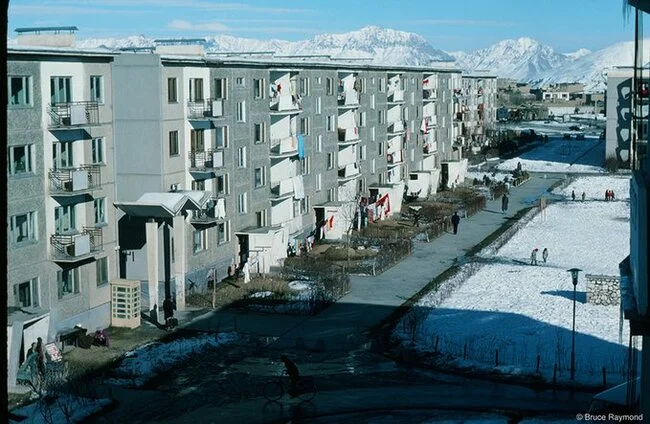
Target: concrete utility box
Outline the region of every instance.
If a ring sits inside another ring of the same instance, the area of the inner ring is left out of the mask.
[[[140,294],[140,281],[134,280],[119,279],[111,282],[111,325],[117,327],[136,328],[140,326],[141,295]]]

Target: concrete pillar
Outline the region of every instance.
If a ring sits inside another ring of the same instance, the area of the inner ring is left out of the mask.
[[[148,287],[149,302],[148,309],[151,310],[154,304],[158,305],[158,284],[159,280],[158,263],[158,223],[155,221],[150,221],[146,223],[147,265]],[[162,304],[157,306],[161,308]]]
[[[636,388],[640,393],[640,412],[645,418],[650,417],[650,336],[642,336],[642,343],[641,362],[640,366],[641,376],[640,387]]]
[[[176,308],[180,311],[185,309],[185,285],[186,263],[185,220],[184,215],[174,216],[173,220],[174,258],[174,275],[176,291]]]

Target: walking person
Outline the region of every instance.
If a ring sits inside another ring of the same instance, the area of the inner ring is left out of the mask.
[[[502,198],[502,213],[504,213],[507,211],[508,207],[509,199],[507,195],[508,194],[504,194]]]
[[[289,376],[291,385],[290,384],[289,393],[291,397],[295,397],[298,393],[298,382],[300,378],[299,371],[295,363],[291,360],[285,355],[281,355],[281,360],[285,367],[285,373]]]
[[[605,193],[605,200],[608,201],[609,199],[609,189],[607,189]]]
[[[575,191],[573,189],[571,195],[573,201],[577,200],[576,199]]]
[[[582,200],[584,203],[586,196],[586,194],[583,190],[582,195]]]
[[[244,284],[248,284],[250,281],[250,265],[248,259],[247,259],[242,268],[242,271],[244,275]]]
[[[451,218],[451,222],[453,227],[453,233],[456,234],[457,234],[458,226],[460,221],[460,217],[458,216],[458,212],[454,212],[454,214]]]
[[[45,374],[45,366],[46,360],[44,348],[42,338],[38,336],[37,341],[35,348],[35,351],[37,355],[37,367],[39,374],[43,377]]]
[[[542,258],[544,263],[548,262],[547,261],[548,255],[548,249],[546,248],[544,248],[542,252]]]
[[[531,253],[531,265],[537,265],[537,256],[538,248],[534,248]]]
[[[615,200],[615,198],[614,191],[612,190],[610,190],[610,200],[613,200],[611,201]]]
[[[163,308],[165,324],[165,328],[173,328],[173,313],[174,315],[173,309],[174,309],[172,300],[171,296],[166,296],[166,297],[163,303]]]

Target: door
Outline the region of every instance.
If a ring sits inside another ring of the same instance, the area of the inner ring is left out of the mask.
[[[21,353],[21,361],[25,359],[25,355],[27,351],[31,346],[32,342],[36,342],[38,337],[41,337],[43,341],[43,345],[47,344],[49,329],[49,314],[40,317],[33,321],[24,324],[23,335],[23,344],[24,348]]]

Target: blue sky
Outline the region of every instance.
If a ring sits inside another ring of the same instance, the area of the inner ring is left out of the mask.
[[[73,25],[79,27],[78,38],[121,37],[142,34],[152,37],[197,37],[220,34],[251,38],[297,40],[310,38],[319,33],[345,32],[371,25],[418,33],[427,39],[434,47],[450,51],[483,48],[503,39],[527,36],[554,47],[558,52],[570,52],[582,48],[596,50],[620,41],[632,40],[633,20],[624,18],[622,0],[324,0],[248,0],[244,1],[182,0],[9,0],[9,36],[14,37],[14,28],[31,26]]]

